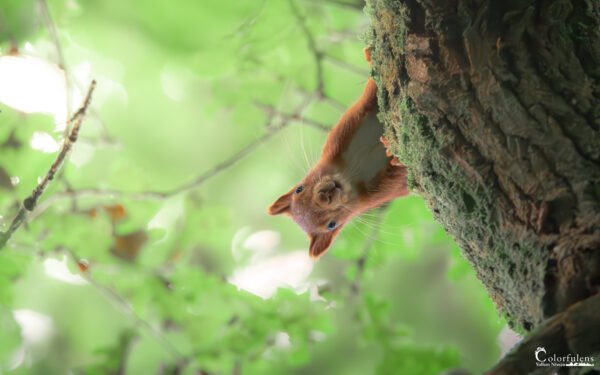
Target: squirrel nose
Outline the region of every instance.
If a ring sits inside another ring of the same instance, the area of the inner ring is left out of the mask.
[[[330,204],[332,199],[332,195],[334,195],[330,192],[319,192],[319,201],[324,204]]]
[[[324,204],[331,204],[339,195],[341,191],[341,187],[337,182],[333,181],[328,181],[320,186],[318,196],[320,202]]]
[[[323,193],[329,193],[333,192],[336,187],[337,187],[335,182],[333,181],[329,181],[322,184],[319,190],[320,194]]]

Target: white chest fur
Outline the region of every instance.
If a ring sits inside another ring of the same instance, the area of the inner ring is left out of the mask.
[[[389,162],[385,154],[385,150],[383,146],[380,142],[380,138],[383,134],[383,125],[377,118],[376,113],[371,113],[365,117],[353,136],[349,146],[342,155],[346,168],[346,174],[353,183],[370,181],[381,171],[386,168]]]

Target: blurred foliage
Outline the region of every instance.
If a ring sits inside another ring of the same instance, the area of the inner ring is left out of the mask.
[[[307,247],[303,233],[289,220],[265,215],[267,205],[296,182],[316,159],[325,136],[321,126],[329,127],[359,94],[369,72],[361,54],[369,21],[354,3],[301,0],[181,1],[49,0],[47,15],[41,1],[4,0],[0,8],[0,43],[5,52],[13,47],[56,63],[60,62],[46,16],[55,25],[68,75],[82,93],[92,77],[98,80],[98,89],[79,140],[59,179],[53,182],[26,226],[17,231],[0,255],[0,373],[29,374],[198,374],[438,374],[449,368],[463,367],[479,373],[498,358],[497,336],[503,324],[470,267],[464,262],[455,244],[433,220],[421,198],[411,196],[355,220],[315,266],[304,289],[281,288],[266,300],[228,283],[234,270],[249,264],[252,254],[236,257],[240,242],[257,231],[272,230],[282,235],[275,254]],[[25,115],[0,104],[0,225],[4,231],[23,200],[56,156],[29,147],[34,132],[47,132],[59,141],[62,136],[49,115]],[[51,317],[51,333],[35,341],[15,319],[24,309]],[[176,191],[262,137],[265,141],[215,171],[215,175],[180,192]],[[49,264],[62,264],[77,282],[61,281],[48,272]]]

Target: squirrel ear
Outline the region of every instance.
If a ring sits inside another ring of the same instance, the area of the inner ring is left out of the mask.
[[[309,252],[309,256],[314,259],[319,258],[330,246],[338,232],[340,228],[336,228],[336,229],[330,232],[313,234],[309,234],[310,241]]]
[[[290,191],[277,199],[268,209],[268,214],[273,215],[277,215],[289,212],[290,208],[292,193],[294,192]]]

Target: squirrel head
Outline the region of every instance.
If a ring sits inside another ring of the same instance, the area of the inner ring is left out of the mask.
[[[333,166],[321,166],[317,165],[302,180],[289,191],[277,199],[268,209],[268,213],[272,215],[287,214],[308,234],[310,240],[309,253],[312,258],[318,258],[327,250],[338,233],[354,214],[352,203],[356,195],[351,184],[343,174]]]

